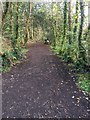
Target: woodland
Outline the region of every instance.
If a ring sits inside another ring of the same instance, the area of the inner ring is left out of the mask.
[[[85,11],[89,9],[88,5],[89,3],[85,0],[76,0],[73,4],[73,1],[69,0],[69,2],[66,0],[62,2],[7,2],[1,2],[0,4],[2,11],[1,29],[1,33],[0,38],[2,39],[0,42],[0,59],[2,62],[2,66],[0,69],[1,72],[6,72],[10,70],[12,66],[15,66],[17,62],[18,64],[22,59],[26,59],[25,55],[28,50],[27,45],[33,43],[41,42],[44,44],[45,40],[47,41],[48,39],[48,45],[56,55],[70,66],[71,66],[75,69],[77,78],[77,81],[76,81],[80,88],[88,93],[90,92],[90,24],[88,21],[88,13],[87,15]]]

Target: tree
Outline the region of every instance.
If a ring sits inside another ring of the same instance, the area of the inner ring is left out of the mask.
[[[69,30],[69,44],[71,44],[71,0],[68,2],[68,18]]]
[[[74,31],[73,29],[74,34],[76,34],[77,30],[78,18],[78,7],[79,3],[78,5],[78,0],[76,0],[76,7],[75,20],[75,24]],[[75,36],[75,35],[74,35],[74,36]]]
[[[63,30],[64,28],[63,39],[64,39],[66,35],[66,31],[67,21],[67,0],[64,0],[64,11],[63,9],[64,15],[64,23],[63,26],[64,24],[63,28],[64,26]]]
[[[90,2],[88,2],[88,64],[90,67]]]
[[[83,30],[84,16],[84,4],[83,0],[80,0],[80,9],[81,17],[79,30],[78,37],[78,41],[79,55],[79,59],[81,59],[82,59],[83,63],[85,60],[85,50],[83,46],[82,45],[82,36]],[[81,60],[79,60],[80,62]]]
[[[5,2],[4,5],[5,3],[4,11],[2,15],[2,20],[4,23],[4,20],[8,11],[9,6],[9,2]]]
[[[17,41],[18,37],[18,26],[19,28],[18,23],[18,11],[19,5],[17,1],[16,6],[16,20],[15,18],[16,22],[15,28],[16,36],[15,38]]]
[[[51,6],[52,18],[52,31],[53,39],[52,37],[53,41],[52,43],[55,48],[56,44],[55,32],[56,20],[54,18],[54,7],[55,3],[53,1]]]
[[[10,11],[10,31],[12,36],[12,2],[8,3],[10,4],[9,13]]]

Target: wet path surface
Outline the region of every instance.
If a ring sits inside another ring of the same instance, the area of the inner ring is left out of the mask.
[[[41,44],[38,43],[36,44],[31,45],[29,52],[27,54],[27,59],[22,62],[14,67],[12,69],[10,72],[3,74],[3,87],[2,85],[3,94],[2,98],[3,104],[2,110],[3,114],[3,118],[14,118],[12,117],[19,118],[69,118],[89,118],[88,101],[83,94],[76,86],[73,78],[70,74],[67,66],[59,60],[59,58],[52,53],[49,49],[48,46]]]

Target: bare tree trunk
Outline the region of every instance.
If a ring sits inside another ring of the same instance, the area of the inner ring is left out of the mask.
[[[55,48],[56,45],[55,38],[54,25],[56,24],[54,24],[53,11],[53,6],[54,2],[52,1],[51,9],[52,19],[52,36],[53,34],[52,41],[53,41],[52,44]]]
[[[78,17],[78,0],[76,2],[76,9],[75,20],[75,24],[74,31],[73,31],[75,35],[77,30]]]
[[[12,36],[12,2],[10,2],[10,6],[9,10],[10,14],[10,30]]]
[[[25,37],[25,43],[23,44],[26,44],[30,39],[30,37],[29,26],[30,20],[30,13],[29,11],[28,16],[26,16],[27,21],[26,19],[26,24]],[[28,11],[29,10],[30,11],[30,2],[28,7],[29,7]]]
[[[3,14],[2,15],[2,22],[4,22],[4,20],[8,11],[9,6],[9,2],[5,2],[6,6],[5,4],[5,9]]]
[[[34,35],[33,22],[33,17],[31,17],[32,14],[33,2],[30,2],[30,14],[31,26],[31,35],[33,40]]]
[[[90,67],[90,2],[88,2],[88,32],[89,30],[88,35],[88,63]]]
[[[83,27],[84,19],[84,11],[83,0],[80,0],[80,5],[81,17],[80,25],[78,37],[78,44],[79,50],[81,53],[82,46],[82,42],[81,44],[82,38]]]
[[[9,2],[5,2],[5,9],[3,9],[2,18],[2,30],[3,32],[3,28],[6,15],[8,11],[9,6]],[[3,33],[2,31],[2,35],[3,37]]]
[[[67,17],[67,0],[64,0],[64,31],[63,38],[65,38],[66,34],[66,29]]]
[[[16,24],[15,28],[16,36],[15,38],[17,41],[18,37],[18,1],[16,4]]]
[[[68,4],[68,18],[69,30],[69,44],[71,44],[71,0],[70,0]]]

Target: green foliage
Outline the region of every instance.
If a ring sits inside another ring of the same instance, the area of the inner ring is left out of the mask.
[[[28,38],[26,31],[28,31],[27,28],[28,28],[27,23],[29,16],[29,5],[26,1],[26,3],[15,2],[17,3],[13,2],[8,2],[8,8],[6,14],[4,16],[4,20],[2,22],[3,25],[2,26],[3,37],[5,40],[5,41],[3,41],[2,39],[2,43],[4,47],[4,49],[1,53],[3,54],[0,57],[2,61],[2,70],[5,71],[13,65],[15,64],[15,62],[23,58],[24,56],[22,45],[21,46],[22,39],[24,39],[23,43],[25,46],[26,42],[27,44]],[[6,41],[6,42],[8,47],[6,47],[6,46],[5,42]],[[4,2],[3,5],[4,3],[4,9],[6,9],[5,6]],[[9,50],[5,49],[5,46],[6,48],[10,48],[8,49]]]
[[[88,73],[84,74],[86,73],[82,74],[78,74],[78,82],[77,82],[81,89],[83,89],[85,91],[90,93],[90,74]]]
[[[10,58],[10,54],[7,52],[6,52],[1,56],[0,57],[0,58],[2,62],[2,71],[4,71],[8,70],[9,67],[10,69],[11,63]]]
[[[28,41],[29,40],[36,41],[40,41],[40,40],[44,41],[47,39],[51,42],[51,47],[55,53],[59,55],[62,59],[68,63],[73,63],[73,64],[76,68],[78,71],[82,71],[87,68],[85,67],[90,64],[90,51],[89,44],[90,42],[89,37],[89,33],[87,27],[86,29],[84,28],[86,19],[84,16],[84,3],[79,3],[78,0],[75,6],[74,4],[75,9],[72,8],[71,3],[70,1],[68,4],[67,0],[65,0],[65,1],[61,3],[57,3],[55,2],[46,4],[42,3],[38,3],[20,2],[13,2],[11,3],[9,2],[8,6],[4,3],[4,11],[3,26],[2,24],[3,37],[7,40],[7,44],[9,41],[11,45],[11,49],[7,51],[7,50],[2,54],[5,56],[1,56],[1,58],[3,62],[3,67],[9,67],[16,61],[23,58],[23,50],[22,46],[25,46]],[[83,82],[79,84],[86,89],[86,85],[88,85],[88,81],[87,83],[86,80]],[[5,7],[7,6],[7,10]]]
[[[82,71],[88,71],[88,62],[90,65],[90,53],[89,44],[90,40],[88,40],[88,32],[87,27],[85,30],[84,27],[86,18],[84,16],[84,7],[81,2],[80,4],[77,0],[76,7],[75,5],[76,9],[75,12],[77,13],[72,14],[72,12],[70,10],[70,4],[69,2],[69,6],[66,0],[63,4],[63,9],[62,6],[60,11],[64,11],[59,14],[59,15],[63,17],[59,19],[56,18],[58,17],[54,16],[53,17],[53,21],[57,23],[57,25],[53,23],[52,25],[54,29],[53,30],[54,37],[52,38],[56,39],[53,41],[52,39],[52,42],[56,41],[56,45],[51,47],[56,54],[60,54],[59,55],[62,59],[68,63],[73,63],[78,72]],[[78,85],[82,86],[80,87],[90,92],[86,89],[88,89],[90,81],[89,82],[87,78],[85,81],[79,81],[82,83]],[[59,20],[59,24],[58,21],[58,20]]]
[[[22,59],[25,58],[25,53],[28,51],[24,48],[25,49],[21,49],[17,47],[12,51],[8,51],[4,52],[2,56],[0,56],[0,60],[2,63],[2,69],[1,67],[0,71],[7,72],[9,69],[10,71],[11,66],[13,66],[14,65]]]

